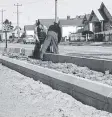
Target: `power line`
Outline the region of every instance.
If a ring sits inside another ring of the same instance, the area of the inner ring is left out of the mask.
[[[18,38],[20,37],[19,33],[20,35],[19,30],[19,6],[21,6],[23,5],[18,3],[13,5],[17,7],[17,26],[18,34]]]
[[[43,1],[41,0],[37,1],[33,1],[25,2],[21,3],[24,5],[36,3]],[[2,4],[4,5],[0,5],[0,7],[12,7],[14,5],[6,5]]]
[[[24,5],[36,3],[45,1],[43,0],[37,0],[39,1],[35,0],[37,1],[29,1],[22,3]]]

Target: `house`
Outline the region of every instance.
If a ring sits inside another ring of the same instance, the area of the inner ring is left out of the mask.
[[[80,38],[81,36],[84,37],[85,35],[86,40],[94,38],[93,34],[101,34],[105,35],[106,34],[108,35],[112,33],[112,17],[109,11],[106,7],[103,2],[102,2],[99,9],[97,10],[92,10],[91,13],[84,16],[80,16],[81,17],[83,18],[82,25],[83,23],[83,27],[80,29],[78,29],[76,33],[70,35],[72,35],[72,39],[73,37],[73,36],[77,38]],[[75,17],[78,18],[79,16]],[[110,38],[109,35],[108,37]]]
[[[95,33],[100,33],[100,32],[112,30],[112,17],[110,13],[102,1],[100,8],[97,10],[92,10],[91,14],[90,15],[88,23],[89,27],[89,30]]]
[[[90,14],[84,14],[86,15],[76,16],[76,18],[79,18],[77,19],[81,21],[79,26],[77,28],[77,33],[82,33],[83,31],[87,31],[88,30],[89,32],[89,25],[88,25]]]
[[[83,22],[83,28],[84,30],[82,31],[88,31],[89,29],[89,25],[88,25],[90,14],[85,14],[83,20],[82,24]]]
[[[103,18],[104,20],[102,23],[102,31],[105,31],[112,30],[112,17],[109,11],[106,7],[102,1],[100,8],[98,10]]]
[[[26,36],[29,35],[30,35],[34,36],[35,25],[25,25],[24,27],[24,31]]]
[[[60,19],[60,24],[62,28],[62,37],[63,37],[67,36],[65,37],[69,38],[69,34],[72,33],[76,33],[79,29],[83,28],[83,26],[82,22],[83,18],[77,17],[79,18],[75,18],[69,19],[71,18],[67,19]]]
[[[99,11],[98,10],[94,10],[93,12],[93,9],[90,15],[88,23],[89,27],[89,31],[92,31],[93,33],[97,33],[102,31],[101,27],[102,29],[101,25],[104,20]]]
[[[109,11],[106,7],[103,2],[102,2],[99,9],[97,10],[92,10],[92,11],[89,18],[88,23],[88,27],[90,32],[91,30],[95,35],[98,34],[97,37],[99,34],[99,36],[104,38],[104,37],[102,36],[106,34],[107,35],[111,35],[110,34],[112,31],[112,17]],[[105,41],[106,40],[108,40],[111,38],[108,36],[107,37],[105,36]],[[102,35],[100,34],[104,34]]]
[[[87,34],[91,32],[88,32],[89,31],[89,25],[88,25],[88,21],[89,21],[90,14],[85,14],[85,15],[76,16],[76,19],[81,22],[78,24],[78,26],[77,26],[77,31],[75,33],[72,33],[69,35],[70,36],[70,39],[71,41],[83,41],[86,40],[87,37],[86,37],[86,33],[85,32],[87,32]],[[87,36],[89,36],[87,35]]]

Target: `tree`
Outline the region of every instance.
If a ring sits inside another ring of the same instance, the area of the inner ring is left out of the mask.
[[[3,22],[3,31],[6,32],[4,31],[11,32],[12,31],[14,27],[12,26],[12,22],[7,19]]]

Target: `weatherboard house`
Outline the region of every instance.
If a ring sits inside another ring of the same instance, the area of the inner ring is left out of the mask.
[[[100,8],[97,10],[92,10],[92,11],[89,18],[88,23],[89,30],[95,33],[103,32],[112,30],[112,17],[109,11],[106,7],[102,1]]]
[[[112,17],[109,11],[106,7],[103,2],[102,3],[99,9],[98,10],[103,18],[104,20],[102,22],[102,31],[107,31],[112,29]]]

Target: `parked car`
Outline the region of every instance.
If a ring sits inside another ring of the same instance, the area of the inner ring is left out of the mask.
[[[31,44],[34,44],[36,42],[35,38],[31,35],[26,36],[24,39],[23,37],[23,43],[25,44],[29,44],[27,43]]]

